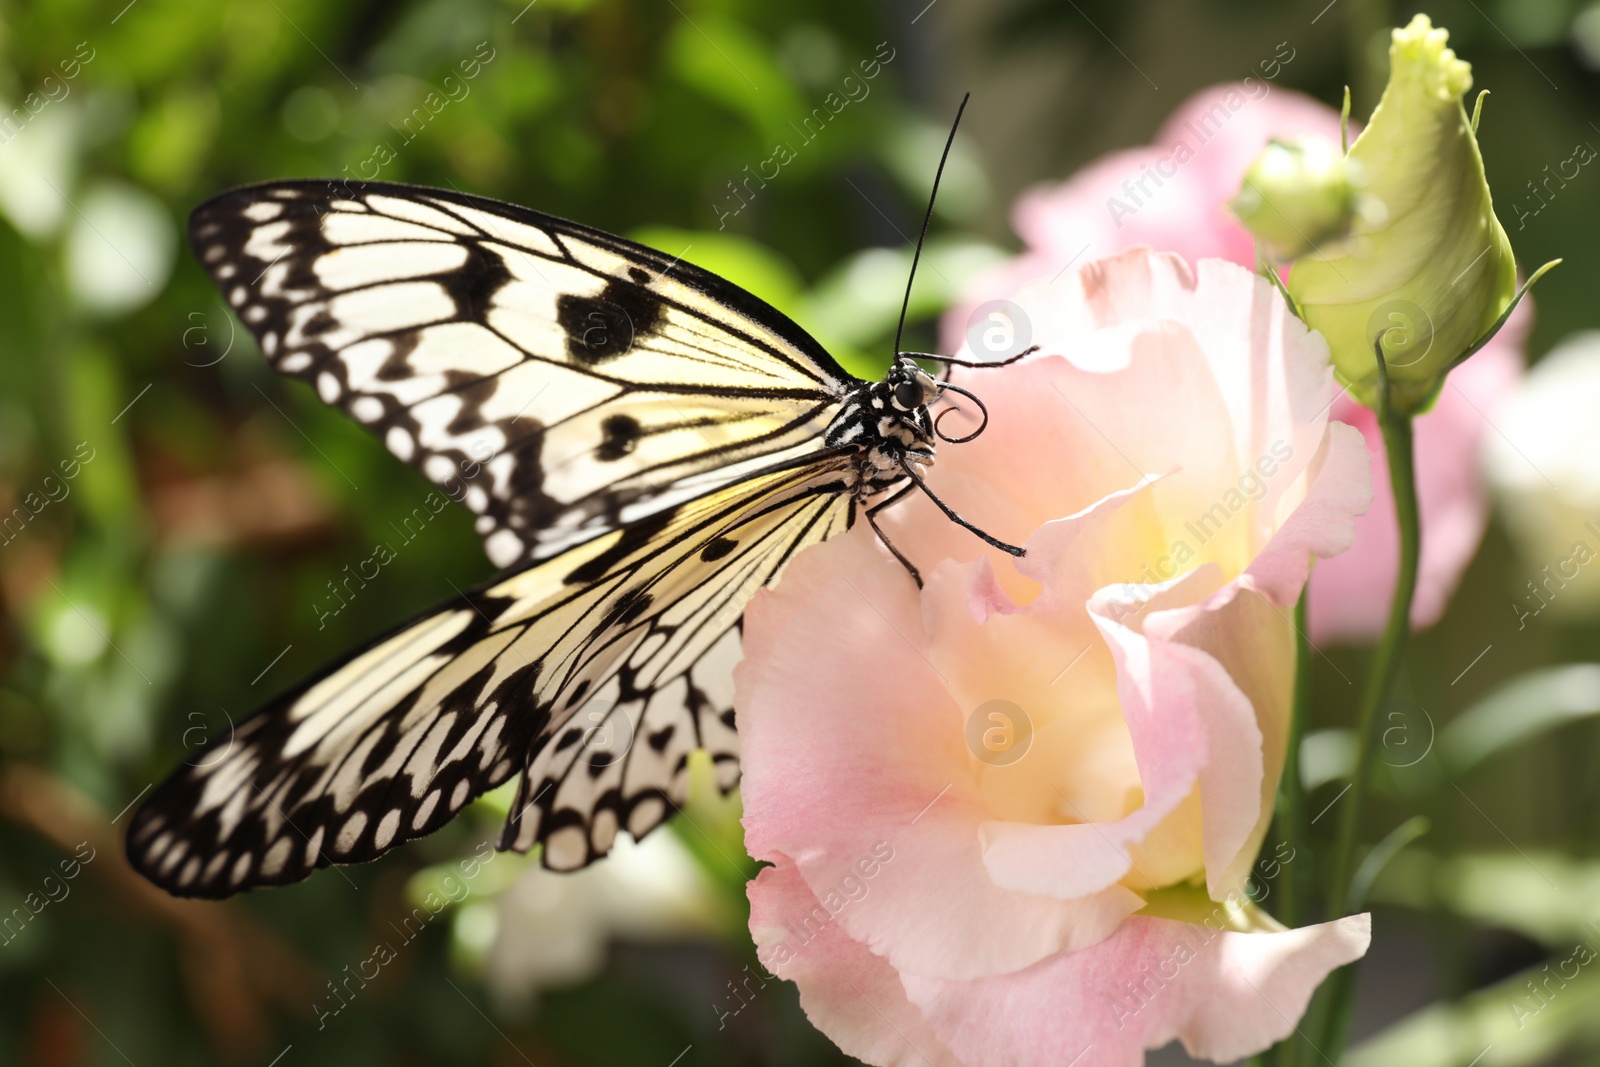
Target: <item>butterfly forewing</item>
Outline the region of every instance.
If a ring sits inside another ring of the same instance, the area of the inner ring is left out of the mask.
[[[542,843],[546,866],[575,868],[606,852],[620,828],[638,837],[658,824],[687,797],[689,752],[709,746],[722,786],[731,787],[738,773],[731,707],[731,668],[738,655],[736,621],[748,597],[775,578],[796,551],[842,530],[849,520],[845,457],[826,452],[810,460],[772,468],[502,577],[418,618],[277,701],[197,753],[138,810],[129,831],[129,858],[146,877],[177,894],[219,897],[255,885],[295,882],[322,865],[365,861],[447,822],[470,799],[520,772],[518,796],[500,843],[523,850]]]
[[[283,182],[237,189],[201,205],[190,222],[194,249],[277,371],[310,383],[321,397],[376,433],[389,449],[476,512],[488,555],[500,567],[549,556],[598,534],[815,449],[844,392],[857,383],[813,339],[765,303],[706,272],[631,242],[519,207],[463,194],[379,183]]]

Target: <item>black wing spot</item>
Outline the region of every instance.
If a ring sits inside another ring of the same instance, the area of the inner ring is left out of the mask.
[[[705,544],[700,553],[700,559],[705,562],[713,562],[726,556],[738,546],[735,540],[725,537],[718,537]]]
[[[642,285],[646,283],[650,280],[650,276],[648,272],[636,266],[629,268],[629,276],[633,281]]]
[[[380,381],[390,382],[403,380],[413,377],[416,373],[409,360],[418,345],[421,334],[414,332],[397,336],[391,339],[393,348],[391,353],[377,369],[376,378]],[[319,315],[327,313],[319,311]]]
[[[627,354],[636,340],[652,331],[661,319],[662,307],[658,299],[647,291],[636,286],[610,282],[596,298],[564,293],[557,301],[557,320],[568,335],[568,353],[574,359],[590,365],[598,365]]]
[[[658,753],[664,752],[671,740],[676,730],[676,726],[670,723],[658,731],[647,735],[647,739],[651,748]]]
[[[620,460],[634,451],[642,434],[642,426],[638,420],[626,414],[617,414],[606,418],[602,424],[603,439],[596,450],[596,456],[600,461],[611,462]]]
[[[496,293],[513,278],[502,257],[476,244],[467,244],[468,261],[460,268],[435,276],[454,301],[457,308],[457,318],[472,321],[486,322]]]
[[[654,599],[653,593],[638,591],[624,595],[618,599],[601,623],[601,630],[614,625],[625,625],[637,619],[647,611]]]
[[[315,312],[301,327],[301,339],[311,339],[335,329],[338,324],[331,314],[324,308]]]

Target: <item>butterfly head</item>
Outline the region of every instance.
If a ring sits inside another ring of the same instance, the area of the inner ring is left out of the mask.
[[[888,388],[889,399],[895,408],[904,413],[909,413],[929,406],[937,399],[942,391],[941,383],[909,358],[902,357],[897,359],[886,377],[885,383]]]

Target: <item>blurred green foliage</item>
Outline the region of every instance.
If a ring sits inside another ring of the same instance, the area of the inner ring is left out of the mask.
[[[289,176],[351,176],[449,186],[497,196],[645,239],[725,272],[815,325],[831,318],[845,347],[882,341],[894,312],[852,305],[877,294],[837,283],[831,307],[811,297],[807,285],[871,243],[897,246],[870,280],[896,294],[906,265],[894,227],[911,227],[933,160],[899,89],[904,61],[886,41],[884,13],[846,3],[813,3],[801,18],[751,3],[697,8],[618,3],[160,4],[142,0],[125,9],[74,2],[0,10],[0,101],[19,109],[0,132],[0,505],[24,505],[28,521],[0,532],[0,749],[0,897],[5,909],[63,894],[0,935],[0,1062],[266,1062],[289,1044],[288,1063],[667,1063],[691,1045],[680,1064],[835,1061],[783,988],[723,1027],[713,1009],[753,957],[742,929],[744,858],[734,809],[707,797],[691,813],[685,855],[700,855],[723,919],[697,943],[621,950],[601,978],[542,1004],[491,1004],[483,973],[494,908],[451,907],[335,1017],[329,990],[411,906],[410,873],[468,856],[499,822],[493,798],[438,837],[376,865],[221,906],[164,903],[129,879],[110,820],[197,742],[336,653],[490,573],[466,515],[451,509],[410,540],[393,527],[430,488],[303,390],[275,380],[180,242],[182,220],[198,201],[236,183]],[[795,157],[721,233],[730,189],[862,61],[876,57],[877,77]],[[395,559],[346,606],[328,582],[382,544],[400,545]],[[473,885],[472,904],[502,894],[525,862],[508,855]],[[81,840],[90,859],[69,882],[57,868]],[[923,319],[946,303],[949,284],[918,303]],[[935,257],[978,264],[970,242]]]
[[[718,1007],[754,960],[743,925],[744,858],[735,804],[704,789],[672,831],[715,915],[675,937],[619,940],[599,976],[530,1001],[496,994],[490,957],[523,859],[504,855],[334,1018],[317,1019],[329,989],[436,881],[493,835],[505,801],[490,796],[445,831],[374,864],[223,904],[174,904],[135,881],[121,860],[116,818],[195,743],[339,652],[490,573],[464,511],[443,512],[346,607],[330,612],[329,581],[382,544],[430,488],[358,429],[270,373],[184,247],[181,224],[194,204],[235,183],[296,176],[381,177],[494,195],[634,237],[729,276],[791,314],[863,374],[885,363],[923,198],[963,78],[980,91],[951,165],[914,302],[912,346],[932,343],[931,318],[999,251],[1010,196],[1117,146],[1140,143],[1191,89],[1237,76],[1287,35],[1305,52],[1286,79],[1328,101],[1346,81],[1373,85],[1370,32],[1410,13],[1365,0],[1313,5],[1017,2],[998,12],[976,4],[579,0],[365,3],[61,0],[0,8],[0,239],[0,517],[23,505],[28,520],[0,530],[0,920],[28,900],[49,902],[0,935],[0,1063],[818,1064],[845,1059],[804,1022],[791,987],[771,982],[733,1018]],[[1543,923],[1484,901],[1506,833],[1562,854],[1592,883],[1596,726],[1557,703],[1533,730],[1480,711],[1468,785],[1495,830],[1437,781],[1427,788],[1428,853],[1402,852],[1373,889],[1399,915],[1432,914],[1440,959],[1472,950],[1471,928],[1515,932],[1517,951],[1485,981],[1569,948],[1574,919],[1552,907]],[[1504,200],[1597,129],[1600,9],[1562,0],[1443,1],[1429,9],[1495,94],[1482,132],[1491,183]],[[1493,686],[1530,668],[1600,657],[1600,625],[1570,625],[1512,638],[1507,598],[1525,576],[1494,532],[1447,620],[1417,643],[1409,690],[1440,728]],[[1511,237],[1525,263],[1568,257],[1541,289],[1535,352],[1593,319],[1600,223],[1593,193],[1574,190]],[[1318,676],[1320,726],[1348,722],[1341,673],[1357,677],[1364,652],[1332,649]],[[1373,838],[1419,811],[1418,792],[1396,770],[1372,816]],[[802,124],[866,60],[879,71],[814,137]],[[782,143],[794,151],[776,179],[742,184]],[[1497,649],[1459,686],[1450,680],[1486,642]],[[1154,93],[1126,52],[1158,75]]]

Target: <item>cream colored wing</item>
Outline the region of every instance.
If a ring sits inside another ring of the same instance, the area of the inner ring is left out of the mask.
[[[513,205],[455,192],[384,183],[274,182],[231,191],[199,206],[190,220],[190,237],[196,253],[276,370],[307,383],[475,513],[490,559],[503,567],[543,557],[815,449],[843,394],[857,383],[806,333],[762,300],[707,272],[621,238]]]

